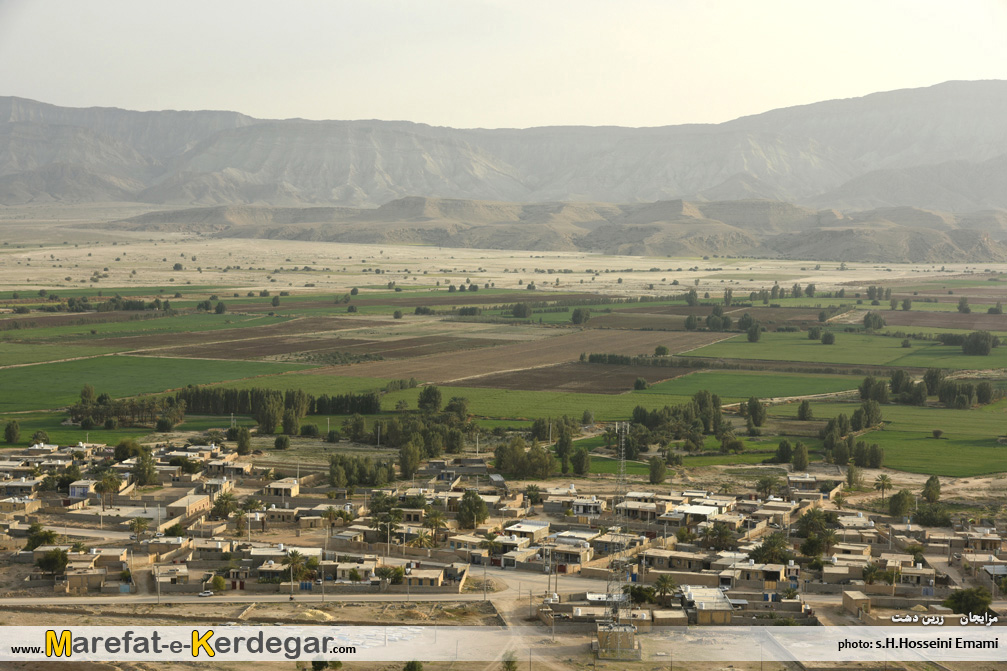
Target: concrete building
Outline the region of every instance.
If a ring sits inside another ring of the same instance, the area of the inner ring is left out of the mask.
[[[207,512],[211,509],[212,505],[210,497],[206,495],[194,494],[185,496],[167,505],[166,510],[169,518],[179,517],[184,518],[188,518],[203,512]]]
[[[287,498],[297,497],[300,493],[300,485],[297,478],[284,478],[272,482],[265,487],[263,491],[265,495]]]

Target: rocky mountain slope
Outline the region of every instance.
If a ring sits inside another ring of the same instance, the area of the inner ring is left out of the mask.
[[[688,125],[653,128],[561,127],[522,129],[452,129],[405,122],[260,120],[232,112],[134,112],[109,108],[69,109],[17,98],[0,98],[0,177],[6,178],[0,204],[87,198],[88,186],[128,177],[137,182],[117,183],[133,201],[182,206],[233,204],[376,206],[406,196],[525,202],[570,201],[634,203],[683,198],[694,200],[737,200],[757,198],[796,202],[820,208],[857,209],[903,205],[958,211],[1007,207],[1007,191],[1000,189],[1007,166],[1007,81],[956,82],[777,110],[716,125]],[[110,194],[99,188],[90,199],[104,199]],[[43,180],[32,174],[40,170],[51,176]]]
[[[776,110],[720,124],[650,128],[558,127],[524,129],[453,129],[406,122],[262,120],[231,112],[201,111],[138,112],[106,108],[74,109],[0,96],[0,206],[43,203],[110,202],[149,203],[153,209],[198,208],[149,225],[191,225],[202,216],[217,234],[314,236],[320,239],[395,239],[477,246],[621,250],[628,253],[758,253],[792,255],[850,254],[849,259],[877,253],[879,244],[899,258],[986,261],[998,257],[1007,200],[1007,81],[957,82]],[[830,249],[822,249],[825,231],[837,237]]]
[[[679,200],[640,204],[490,202],[409,197],[375,208],[360,209],[343,207],[286,208],[263,206],[222,206],[153,212],[108,224],[118,229],[198,232],[218,237],[286,239],[388,244],[419,244],[454,247],[603,252],[609,254],[687,256],[718,254],[793,258],[813,260],[898,262],[1007,261],[1007,248],[980,228],[1005,228],[1007,213],[997,211],[958,215],[901,207],[845,214],[832,210],[815,210],[776,201],[739,201],[693,202]]]

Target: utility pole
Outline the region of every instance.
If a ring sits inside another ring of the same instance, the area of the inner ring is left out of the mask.
[[[159,566],[155,563],[154,568],[155,583],[157,594],[157,604],[160,605],[160,593],[159,570]]]
[[[486,563],[488,560],[488,556],[484,562],[483,560],[483,601],[487,601],[487,580],[486,567]]]

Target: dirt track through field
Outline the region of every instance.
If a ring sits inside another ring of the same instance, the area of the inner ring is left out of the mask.
[[[664,345],[673,353],[685,351],[711,343],[723,338],[725,334],[702,332],[648,332],[596,330],[582,330],[532,342],[523,342],[460,352],[437,354],[405,360],[371,362],[346,366],[320,368],[309,372],[313,374],[342,375],[387,378],[415,378],[425,382],[444,383],[498,373],[528,369],[568,362],[577,361],[581,353],[610,353],[630,355],[653,354],[655,346]]]

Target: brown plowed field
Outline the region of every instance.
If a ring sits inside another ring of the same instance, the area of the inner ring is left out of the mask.
[[[595,328],[638,330],[649,330],[678,331],[685,330],[684,325],[686,317],[679,315],[674,315],[639,313],[628,313],[619,311],[607,314],[592,315],[588,326]],[[710,314],[708,308],[704,314]]]
[[[125,347],[139,350],[152,348],[202,344],[261,338],[272,336],[317,333],[380,326],[387,326],[387,322],[353,318],[311,317],[277,322],[264,318],[261,326],[248,326],[239,328],[204,331],[167,333],[163,332],[156,332],[112,338],[89,340],[88,343],[96,346]]]
[[[1007,331],[1007,315],[993,315],[985,313],[975,313],[963,314],[956,312],[898,311],[885,310],[880,312],[889,326],[949,328],[974,330]]]
[[[11,324],[18,322],[25,324],[33,324],[33,328],[50,327],[73,325],[85,326],[91,324],[107,323],[128,321],[137,316],[151,313],[125,311],[110,311],[112,312],[90,313],[36,314],[20,315],[5,315],[4,319],[0,319],[0,330],[11,330]]]
[[[670,330],[684,330],[684,320],[689,315],[695,315],[702,319],[712,313],[713,305],[702,306],[643,306],[619,310],[611,313],[593,315],[589,323],[592,327],[601,328]],[[762,324],[788,323],[793,324],[817,324],[820,311],[816,309],[800,308],[738,307],[733,306],[723,311],[736,321],[746,312]]]
[[[302,352],[307,353],[341,352],[363,354],[378,354],[387,359],[400,359],[508,343],[513,341],[478,338],[460,338],[441,336],[432,336],[387,340],[373,340],[346,338],[307,338],[295,336],[271,336],[263,338],[252,338],[156,350],[159,356],[190,358],[206,358],[247,360]]]
[[[494,347],[426,356],[407,360],[370,362],[347,366],[319,368],[308,372],[315,374],[334,374],[366,377],[397,378],[414,377],[422,381],[440,383],[503,372],[576,361],[581,353],[653,354],[655,346],[666,345],[672,353],[680,353],[726,338],[726,334],[702,332],[673,332],[629,331],[593,329],[570,333],[532,342],[513,343]]]
[[[472,378],[456,383],[458,386],[537,391],[554,391],[584,393],[618,394],[632,391],[636,378],[643,377],[651,384],[694,372],[691,368],[657,368],[593,364],[584,364],[577,362],[500,373]]]

